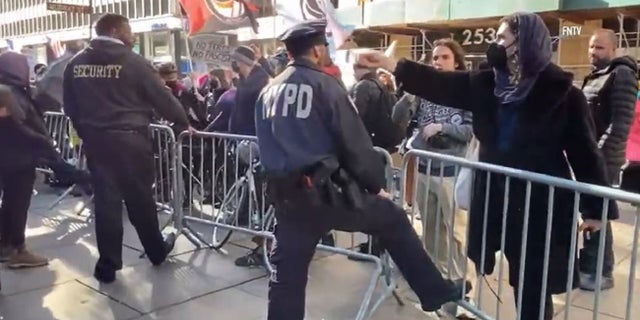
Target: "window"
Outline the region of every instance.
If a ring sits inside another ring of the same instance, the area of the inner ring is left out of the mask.
[[[146,34],[146,48],[145,57],[149,58],[154,59],[172,60],[173,53],[172,55],[173,50],[172,37],[170,31],[166,31],[162,32],[154,32]]]

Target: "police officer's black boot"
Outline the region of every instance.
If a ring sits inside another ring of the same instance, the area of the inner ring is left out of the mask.
[[[440,299],[434,300],[427,303],[422,303],[422,309],[427,312],[431,312],[436,311],[440,309],[442,305],[448,302],[453,302],[457,301],[461,299],[472,290],[472,284],[468,281],[460,279],[461,280],[453,280],[455,281],[448,280],[450,283],[450,292],[443,292]],[[464,296],[463,294],[464,289]]]

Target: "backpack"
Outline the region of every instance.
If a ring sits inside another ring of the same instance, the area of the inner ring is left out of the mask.
[[[371,79],[362,79],[365,81],[373,81],[380,90],[380,95],[378,100],[379,106],[372,106],[370,110],[364,116],[362,120],[372,139],[373,145],[389,151],[395,151],[395,149],[402,141],[405,137],[405,127],[392,121],[392,115],[393,109],[397,101],[396,97],[382,86],[377,80]]]

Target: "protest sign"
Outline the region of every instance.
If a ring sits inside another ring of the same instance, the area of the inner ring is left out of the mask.
[[[199,36],[191,39],[192,44],[191,59],[198,64],[206,64],[209,69],[231,69],[231,54],[234,48],[221,42],[219,37],[215,36]]]

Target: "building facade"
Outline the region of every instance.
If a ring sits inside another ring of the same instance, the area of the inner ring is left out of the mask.
[[[576,74],[576,78],[580,79],[590,71],[587,52],[589,37],[595,28],[608,28],[616,31],[619,37],[619,53],[640,56],[640,25],[637,20],[640,16],[640,0],[536,0],[528,1],[494,0],[481,1],[475,0],[339,0],[337,14],[342,22],[358,26],[354,36],[358,45],[368,47],[383,47],[396,40],[398,44],[397,55],[417,59],[424,54],[430,55],[432,41],[444,37],[451,37],[460,43],[468,54],[471,68],[475,68],[483,59],[488,45],[494,40],[500,19],[504,16],[519,11],[535,12],[542,16],[554,39],[554,61]],[[281,17],[267,17],[259,19],[260,27],[258,34],[254,34],[248,27],[237,30],[237,38],[240,43],[260,41],[270,48],[278,44],[272,39],[286,29],[285,19]]]
[[[540,13],[554,38],[554,58],[556,62],[575,73],[578,79],[589,70],[587,53],[589,36],[593,29],[602,27],[616,30],[619,35],[621,52],[639,56],[640,38],[640,0],[546,0],[524,1],[500,0],[367,0],[339,0],[337,13],[340,20],[358,27],[354,37],[360,46],[371,47],[383,47],[394,41],[398,42],[398,55],[416,59],[425,54],[429,54],[433,40],[443,37],[452,37],[460,42],[469,55],[471,67],[475,67],[483,58],[487,45],[494,40],[499,18],[518,10]],[[185,70],[188,63],[188,43],[183,30],[185,23],[177,0],[0,0],[0,48],[10,46],[33,55],[36,62],[46,62],[45,44],[51,39],[61,41],[90,38],[91,24],[99,15],[109,12],[121,14],[130,18],[133,31],[137,36],[138,44],[135,50],[150,60],[159,61],[181,61],[181,69]],[[279,45],[275,39],[287,26],[285,19],[274,15],[273,0],[252,0],[260,9],[258,15],[259,29],[257,34],[248,28],[226,31],[220,35],[228,37],[226,43],[254,43],[262,45],[265,52],[270,53]],[[47,2],[51,2],[91,6],[93,14],[61,12],[47,10]]]
[[[137,37],[137,44],[134,50],[151,60],[159,60],[163,61],[174,60],[182,56],[186,56],[186,40],[182,34],[183,24],[178,3],[174,0],[19,0],[5,0],[0,2],[0,47],[8,47],[25,52],[34,52],[35,58],[38,62],[46,63],[46,52],[45,45],[49,40],[62,41],[89,39],[93,32],[91,28],[92,22],[106,12],[122,14],[130,19],[132,28]],[[51,2],[87,6],[91,5],[93,14],[72,13],[47,10],[47,2]]]

